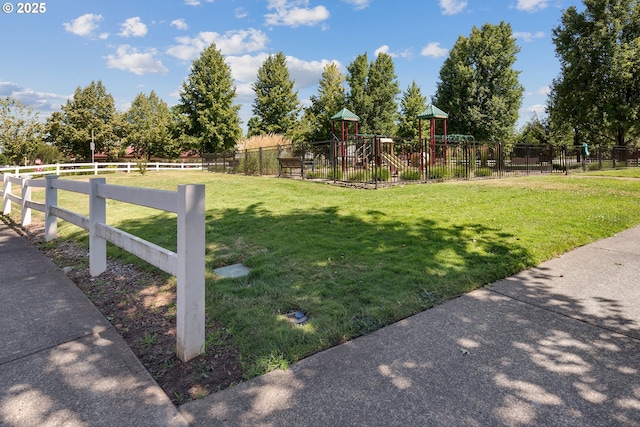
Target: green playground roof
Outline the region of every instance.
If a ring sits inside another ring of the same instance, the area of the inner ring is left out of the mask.
[[[437,107],[433,105],[429,105],[423,112],[418,115],[419,120],[420,119],[424,119],[439,118],[446,119],[448,118],[448,114],[441,110]]]
[[[359,121],[359,117],[355,114],[346,108],[344,108],[329,119],[332,121],[354,121],[358,122]]]

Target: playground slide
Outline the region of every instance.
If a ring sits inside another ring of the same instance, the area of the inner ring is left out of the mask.
[[[398,156],[387,153],[383,153],[382,158],[389,164],[393,166],[397,169],[401,171],[403,171],[407,168],[407,164],[401,159]]]

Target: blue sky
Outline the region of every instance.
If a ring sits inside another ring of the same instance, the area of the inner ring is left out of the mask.
[[[33,107],[44,118],[61,107],[77,88],[101,80],[121,111],[125,111],[138,93],[154,91],[170,106],[178,103],[182,82],[188,77],[191,62],[212,42],[221,50],[231,68],[237,90],[244,130],[251,115],[252,85],[266,56],[281,51],[286,55],[289,70],[301,102],[306,106],[310,96],[317,93],[317,84],[325,64],[334,61],[340,65],[343,73],[356,56],[366,52],[371,60],[381,51],[392,55],[402,92],[415,80],[429,100],[435,91],[441,66],[459,36],[469,36],[473,26],[510,22],[521,51],[515,66],[525,90],[519,126],[529,119],[533,111],[543,114],[549,84],[560,72],[551,37],[552,29],[559,24],[562,11],[570,6],[582,8],[580,0],[130,0],[58,0],[41,3],[45,10],[38,14],[17,13],[18,2],[8,2],[14,11],[3,1],[4,13],[0,13],[0,97],[11,96]]]

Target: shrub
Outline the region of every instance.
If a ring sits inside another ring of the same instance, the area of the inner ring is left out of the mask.
[[[492,171],[490,168],[486,167],[480,167],[482,168],[477,168],[475,171],[475,176],[478,177],[487,177],[492,175]]]
[[[339,181],[343,180],[343,173],[341,169],[329,169],[328,172],[327,178],[330,179],[335,179]]]
[[[376,180],[379,181],[387,181],[389,180],[391,175],[389,170],[387,169],[377,169],[376,174]]]
[[[466,166],[462,165],[457,166],[451,170],[451,176],[455,177],[456,178],[467,178],[468,175]]]
[[[592,171],[601,169],[600,163],[598,162],[594,162],[592,163],[588,163],[587,166],[587,170]],[[602,162],[602,168],[607,169],[612,169],[613,167],[613,162],[611,161],[606,161]]]
[[[367,182],[369,173],[367,171],[363,170],[359,170],[349,174],[347,181],[354,182]]]
[[[147,162],[143,159],[138,159],[136,162],[136,167],[137,167],[140,174],[143,175],[146,173],[147,169]]]
[[[428,178],[431,179],[444,179],[445,177],[445,168],[442,166],[436,166],[434,167],[430,167],[428,170]]]
[[[244,173],[248,175],[258,175],[260,172],[260,161],[258,152],[251,152],[240,156],[239,165],[239,172]]]
[[[410,181],[416,181],[421,179],[421,174],[419,170],[405,170],[400,174],[400,178],[401,180]]]
[[[305,169],[305,178],[312,179],[322,179],[327,178],[327,172],[328,171],[324,170],[317,169],[312,171],[306,171]]]

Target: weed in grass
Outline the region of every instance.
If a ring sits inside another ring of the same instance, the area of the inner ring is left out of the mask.
[[[417,294],[418,299],[422,302],[425,309],[431,308],[437,305],[444,303],[446,299],[440,295],[432,291],[422,288]]]
[[[185,400],[185,396],[183,392],[181,392],[177,391],[173,393],[175,403],[178,405],[182,404]]]
[[[140,339],[140,343],[139,343],[142,348],[147,348],[157,343],[158,341],[158,337],[156,333],[151,334],[147,332],[146,332],[144,336]]]
[[[209,377],[209,375],[207,371],[207,365],[206,361],[202,361],[195,364],[194,366],[196,379],[205,379]]]
[[[213,347],[223,345],[225,341],[224,339],[223,332],[219,329],[217,329],[212,332],[208,334],[205,340],[205,351],[207,351]]]
[[[256,358],[254,363],[246,367],[245,371],[247,378],[252,378],[277,369],[285,370],[288,369],[290,362],[285,357],[281,350],[273,349],[265,355]]]
[[[176,362],[174,358],[172,357],[165,359],[165,360],[162,365],[162,369],[165,371],[169,371],[170,370],[174,367]]]
[[[366,316],[354,316],[352,319],[352,328],[354,336],[365,335],[375,330],[379,329],[382,325],[380,321],[374,317],[364,315]]]

